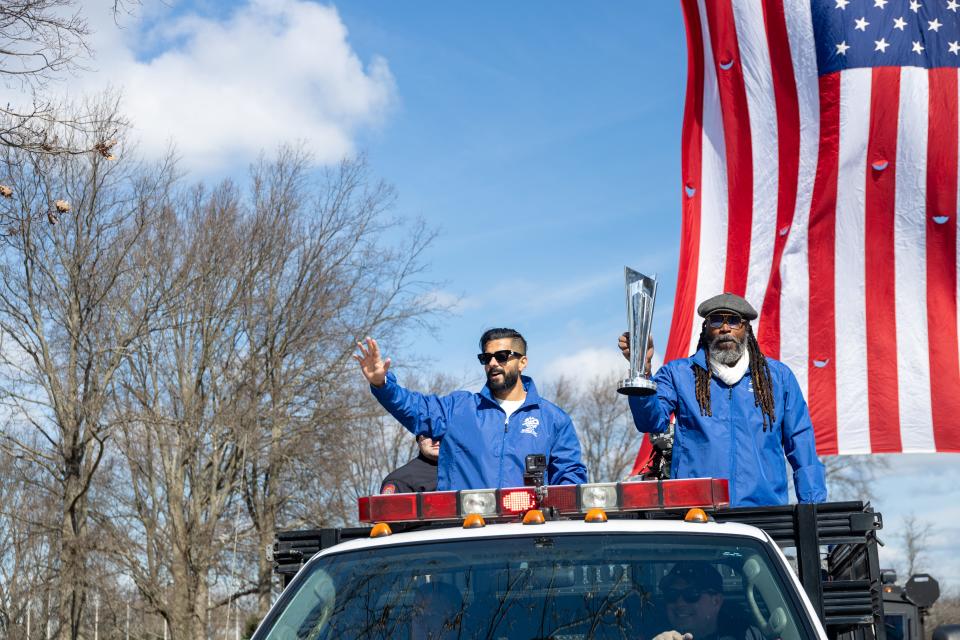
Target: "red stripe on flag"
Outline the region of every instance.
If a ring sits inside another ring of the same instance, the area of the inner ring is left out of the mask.
[[[701,18],[696,0],[684,0],[683,5],[688,48],[687,84],[682,134],[682,227],[679,260],[678,276],[670,334],[665,353],[665,362],[687,356],[695,311],[701,222],[703,109],[704,79],[704,53]]]
[[[778,196],[776,234],[770,275],[762,306],[758,339],[762,352],[777,360],[780,356],[780,295],[781,287],[780,262],[794,215],[798,178],[800,146],[800,114],[793,66],[782,0],[764,0],[763,9],[777,114],[778,148]]]
[[[896,159],[899,105],[900,69],[895,67],[873,68],[872,78],[869,134],[866,159],[865,218],[866,239],[864,250],[865,265],[866,369],[871,452],[898,452],[902,450],[899,426],[899,407],[897,353],[897,332],[895,308],[895,215]]]
[[[960,362],[957,329],[957,275],[956,252],[957,230],[958,114],[958,76],[955,67],[929,70],[929,92],[926,203],[926,240],[927,308],[932,420],[935,445],[938,451],[960,451],[960,430],[955,428],[960,413]]]
[[[705,2],[722,109],[728,190],[728,231],[724,290],[741,296],[745,294],[748,274],[752,225],[753,174],[752,163],[752,147],[747,98],[731,0],[713,0]]]
[[[677,286],[670,334],[665,353],[664,362],[687,356],[695,309],[701,221],[703,109],[704,79],[704,49],[702,37],[702,25],[697,0],[683,0],[683,4],[688,50],[687,86],[682,133],[682,225]],[[650,470],[654,452],[648,436],[644,436],[630,475],[646,473]]]
[[[839,167],[839,137],[840,73],[833,73],[820,78],[820,131],[818,161],[812,194],[808,234],[809,298],[808,338],[809,342],[808,377],[808,396],[818,453],[823,454],[838,454],[836,389],[835,282],[835,238],[837,191],[837,179]]]

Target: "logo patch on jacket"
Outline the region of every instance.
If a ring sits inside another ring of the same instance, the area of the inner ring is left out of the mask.
[[[397,489],[398,489],[396,485],[392,483],[386,483],[381,489],[381,494],[393,494],[397,493]]]
[[[537,431],[536,430],[539,425],[539,420],[535,417],[531,416],[526,418],[522,421],[523,428],[521,429],[521,433],[528,434],[538,437]]]

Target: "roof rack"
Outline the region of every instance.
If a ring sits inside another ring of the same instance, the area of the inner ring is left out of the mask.
[[[780,547],[795,547],[797,551],[798,574],[807,594],[831,636],[855,630],[859,627],[873,626],[872,638],[886,640],[884,624],[873,624],[883,619],[883,605],[876,531],[882,528],[882,515],[873,511],[871,505],[857,501],[756,508],[746,508],[719,510],[713,515],[718,522],[738,522],[762,528]],[[822,551],[825,555],[824,563],[821,558]]]

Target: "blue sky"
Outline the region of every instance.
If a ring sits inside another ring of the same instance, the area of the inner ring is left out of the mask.
[[[476,350],[475,340],[486,326],[514,325],[529,337],[533,375],[544,376],[553,360],[583,350],[609,347],[624,324],[622,266],[660,274],[665,300],[658,306],[660,335],[665,336],[676,272],[679,198],[675,197],[679,151],[677,145],[685,64],[681,17],[673,3],[660,3],[654,12],[635,3],[612,3],[596,6],[539,3],[467,5],[435,3],[412,13],[388,2],[340,5],[339,9],[360,57],[379,55],[387,59],[399,92],[389,124],[360,138],[375,167],[400,188],[403,209],[439,226],[442,234],[430,256],[448,294],[462,297],[459,316],[445,323],[436,341],[418,342],[415,351],[447,369],[461,370]],[[591,373],[599,365],[593,360],[583,365]]]
[[[400,214],[423,218],[441,234],[427,256],[436,299],[459,300],[455,314],[439,322],[436,333],[412,336],[408,345],[382,345],[397,362],[480,384],[476,339],[486,327],[512,325],[529,337],[532,376],[542,380],[562,372],[586,378],[623,367],[614,339],[624,329],[623,266],[661,276],[654,331],[658,347],[665,345],[675,284],[680,223],[679,139],[685,82],[685,37],[678,2],[456,2],[370,0],[332,5],[293,0],[147,3],[136,16],[122,18],[118,29],[102,1],[83,3],[96,33],[91,71],[66,80],[74,95],[111,86],[121,88],[145,155],[159,154],[172,140],[194,178],[236,175],[262,150],[290,140],[305,139],[322,162],[332,162],[346,154],[367,152],[373,171],[398,187]],[[890,457],[891,469],[874,491],[886,521],[884,564],[894,564],[899,559],[898,524],[910,512],[936,525],[927,564],[944,583],[960,588],[960,561],[953,552],[959,519],[960,460],[954,455]]]

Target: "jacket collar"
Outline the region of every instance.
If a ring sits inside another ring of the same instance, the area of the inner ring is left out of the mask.
[[[434,466],[438,466],[438,459],[433,459],[427,458],[422,452],[418,452],[418,459],[422,462],[428,465]]]
[[[706,354],[703,348],[699,348],[691,357],[691,361],[702,369],[710,371],[706,361]]]
[[[520,378],[526,393],[525,399],[520,408],[532,405],[538,405],[540,402],[540,398],[533,380],[529,377],[521,374]],[[496,399],[492,394],[488,386],[484,384],[479,394],[490,402],[499,407],[499,404]]]

